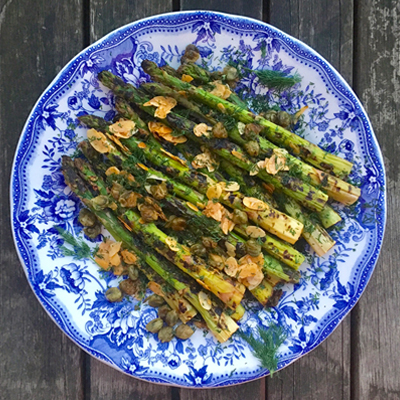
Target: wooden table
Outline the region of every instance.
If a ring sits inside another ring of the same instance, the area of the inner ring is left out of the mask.
[[[400,341],[399,292],[400,273],[399,269],[400,251],[399,238],[400,164],[396,151],[400,146],[397,136],[400,122],[400,2],[391,0],[251,0],[124,0],[0,0],[0,155],[1,185],[0,254],[1,262],[0,285],[0,398],[9,400],[28,399],[74,400],[139,399],[163,400],[214,399],[244,400],[255,399],[343,400],[348,399],[400,399]],[[386,238],[377,268],[365,293],[354,310],[328,339],[315,350],[273,377],[230,388],[209,390],[186,390],[151,384],[128,377],[86,355],[64,335],[43,310],[30,289],[14,249],[9,222],[9,177],[14,151],[23,125],[36,99],[67,61],[82,49],[112,30],[124,24],[150,15],[177,10],[200,9],[217,10],[251,16],[268,22],[310,45],[330,61],[353,87],[367,109],[384,154],[388,177],[388,206],[389,214]]]

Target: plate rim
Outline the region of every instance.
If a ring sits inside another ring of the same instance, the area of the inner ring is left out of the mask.
[[[94,349],[85,346],[74,337],[62,323],[58,322],[45,305],[45,301],[37,293],[29,277],[27,269],[18,245],[15,233],[13,195],[14,197],[14,183],[17,173],[17,159],[29,125],[36,109],[43,97],[49,92],[52,87],[58,83],[65,73],[79,57],[95,50],[96,46],[140,23],[155,20],[163,17],[185,15],[212,15],[221,16],[233,20],[239,20],[256,24],[261,27],[266,27],[281,34],[283,39],[288,39],[311,54],[324,63],[327,68],[339,82],[348,91],[359,106],[368,128],[365,137],[370,136],[372,147],[375,153],[377,163],[382,169],[383,194],[378,197],[382,202],[383,211],[380,216],[382,224],[382,232],[381,237],[377,236],[375,248],[368,261],[365,262],[364,266],[371,264],[362,289],[357,298],[353,301],[349,309],[334,318],[335,325],[331,328],[328,324],[320,333],[320,338],[330,328],[328,334],[322,339],[317,340],[306,353],[286,362],[279,371],[308,354],[321,344],[334,332],[344,319],[353,309],[365,292],[377,264],[382,247],[386,227],[387,215],[387,184],[386,171],[381,149],[368,115],[361,101],[347,82],[331,63],[307,44],[276,27],[261,20],[241,15],[208,10],[196,9],[198,10],[176,11],[157,14],[130,22],[109,32],[85,48],[70,59],[41,93],[32,108],[21,131],[14,155],[11,169],[9,198],[10,202],[10,222],[14,245],[22,267],[28,282],[32,290],[42,307],[61,331],[80,348],[91,356],[104,363],[131,377],[156,384],[183,388],[198,389],[209,389],[232,386],[257,380],[269,375],[269,372],[264,370],[263,374],[254,378],[245,378],[241,381],[238,375],[232,383],[227,380],[217,383],[213,386],[188,386],[167,382],[155,381],[151,378],[143,378],[128,373],[122,370],[103,353],[99,353]],[[163,380],[162,376],[157,379]]]

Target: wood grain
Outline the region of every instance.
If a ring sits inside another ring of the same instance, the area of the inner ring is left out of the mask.
[[[349,83],[352,84],[353,64],[353,1],[332,2],[328,0],[313,1],[297,0],[270,1],[270,15],[269,22],[277,27],[310,45],[336,67]],[[351,354],[350,341],[351,329],[350,316],[348,316],[329,338],[313,351],[282,371],[272,378],[267,378],[267,388],[268,400],[291,400],[324,399],[341,400],[350,399],[350,358]]]
[[[227,399],[234,400],[248,400],[259,399],[261,400],[265,398],[265,379],[261,379],[256,381],[234,387],[209,390],[200,390],[180,389],[180,400],[223,400]],[[262,19],[263,13],[263,6],[262,1],[253,0],[243,1],[219,0],[208,0],[199,2],[198,0],[181,0],[181,10],[199,9],[219,11],[243,15],[255,18]]]
[[[354,382],[353,397],[357,399],[377,400],[384,399],[392,400],[400,398],[399,361],[400,338],[398,333],[400,329],[399,307],[400,301],[400,293],[398,289],[400,248],[398,242],[400,236],[399,223],[399,205],[400,194],[399,175],[400,171],[399,160],[400,141],[398,135],[398,128],[400,121],[400,28],[400,3],[391,1],[366,0],[358,3],[356,11],[357,42],[355,64],[357,74],[355,74],[355,88],[369,114],[384,156],[388,182],[388,218],[384,243],[378,264],[367,289],[354,312],[353,357],[353,378]]]
[[[234,14],[242,15],[258,19],[262,19],[262,15],[263,9],[262,1],[256,0],[239,1],[227,0],[181,0],[181,9],[184,10],[208,10],[219,11]]]
[[[335,1],[325,0],[314,1],[304,0],[275,0],[270,2],[269,8],[270,12],[269,22],[273,25],[283,30],[287,33],[303,41],[317,51],[331,63],[344,77],[351,84],[352,80],[353,62],[353,0],[339,0]]]
[[[173,389],[167,386],[157,385],[138,380],[123,374],[95,359],[87,356],[88,374],[88,378],[90,382],[90,389],[87,393],[87,399],[101,400],[114,399],[167,400],[171,399]],[[172,0],[152,0],[140,2],[131,0],[127,1],[92,0],[90,4],[90,41],[92,42],[102,37],[111,31],[130,22],[152,15],[172,11]]]
[[[82,0],[71,0],[60,2],[50,2],[43,0],[36,0],[34,6],[30,0],[0,0],[0,135],[1,139],[0,154],[0,193],[2,204],[0,215],[0,262],[1,266],[0,285],[0,398],[17,400],[21,399],[84,399],[81,375],[82,352],[61,331],[45,312],[35,297],[27,282],[25,275],[15,252],[10,230],[9,213],[9,179],[14,151],[21,131],[27,117],[37,98],[65,63],[82,48]]]
[[[132,0],[120,1],[98,0],[92,0],[90,3],[90,41],[94,42],[113,30],[133,21],[153,15],[172,11],[173,7],[172,0],[154,0],[138,1]]]

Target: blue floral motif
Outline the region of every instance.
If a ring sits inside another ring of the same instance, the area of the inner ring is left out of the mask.
[[[344,129],[348,127],[350,127],[352,132],[353,131],[359,128],[360,128],[361,124],[360,118],[362,115],[362,113],[360,109],[355,109],[353,105],[348,103],[343,103],[345,104],[340,104],[340,108],[343,109],[338,113],[333,114],[338,118],[343,121],[342,129],[343,128]]]
[[[35,219],[35,216],[30,216],[29,214],[29,210],[24,210],[19,216],[15,224],[15,228],[18,233],[25,239],[28,240],[32,238],[32,233],[40,234],[38,233],[40,233],[38,229],[34,223]]]
[[[81,270],[79,268],[75,263],[71,263],[63,266],[60,270],[60,276],[63,282],[68,289],[66,289],[76,294],[80,293],[84,289],[85,285],[84,277]]]
[[[197,35],[196,40],[192,43],[206,45],[214,49],[216,40],[215,37],[216,34],[221,34],[221,29],[218,23],[212,21],[208,22],[199,21],[199,22],[194,23],[191,30]],[[204,52],[204,46],[203,49]]]
[[[49,104],[43,108],[41,115],[39,119],[39,123],[42,128],[42,129],[46,129],[46,126],[50,126],[53,130],[56,130],[56,120],[64,115],[62,113],[58,111],[57,112],[58,105],[56,104]]]
[[[82,102],[81,98],[75,95],[74,96],[70,96],[68,99],[68,106],[70,109],[75,111],[80,109],[82,106]]]
[[[189,367],[190,373],[184,375],[185,378],[192,383],[193,386],[198,387],[204,386],[208,384],[211,381],[213,374],[211,374],[207,373],[207,365],[204,365],[203,367],[198,370],[190,366]]]

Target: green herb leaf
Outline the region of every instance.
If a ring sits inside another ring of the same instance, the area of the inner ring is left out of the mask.
[[[266,70],[254,70],[252,71],[259,79],[260,84],[271,89],[275,89],[279,91],[290,88],[296,84],[301,82],[301,78],[299,74],[294,74],[293,76],[289,76],[284,73],[280,71]]]
[[[65,256],[72,256],[76,260],[80,260],[85,259],[92,258],[92,251],[88,244],[82,239],[76,238],[70,233],[58,226],[54,227],[56,228],[60,235],[64,240],[64,242],[72,247],[72,250],[64,246],[66,245],[61,245],[60,248]]]
[[[253,355],[260,360],[262,367],[266,368],[271,372],[271,377],[278,367],[278,362],[277,351],[286,339],[287,335],[281,326],[273,324],[268,327],[270,328],[258,327],[258,338],[252,334],[248,335],[242,331],[238,331],[238,335],[248,343],[252,349]]]

